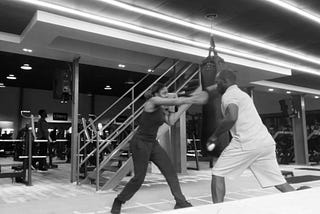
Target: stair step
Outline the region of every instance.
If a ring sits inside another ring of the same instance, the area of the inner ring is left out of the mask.
[[[125,161],[129,158],[126,156],[120,156],[112,158],[112,161]]]
[[[103,167],[102,170],[103,171],[115,172],[120,168],[117,166],[105,166],[107,167]]]
[[[103,176],[100,176],[99,179],[99,186],[103,186],[109,179]],[[95,183],[96,178],[94,173],[92,173],[88,175],[88,177],[90,180],[92,184],[96,184]]]

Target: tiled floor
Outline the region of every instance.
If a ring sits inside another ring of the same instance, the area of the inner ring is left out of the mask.
[[[63,213],[70,214],[98,214],[109,213],[114,198],[121,190],[126,181],[113,190],[96,192],[94,186],[90,186],[84,185],[80,186],[70,183],[69,172],[70,168],[70,164],[59,164],[58,169],[52,169],[46,172],[33,171],[33,186],[27,186],[17,183],[12,183],[11,179],[4,178],[0,180],[0,214],[10,213],[43,214]],[[138,214],[147,213],[154,213],[164,211],[172,210],[175,203],[162,174],[152,173],[154,174],[148,174],[142,187],[133,198],[123,205],[123,213],[134,213]],[[179,176],[182,189],[188,200],[195,206],[212,204],[210,189],[211,177],[210,170],[207,163],[202,163],[200,171],[188,170],[188,174]],[[226,180],[227,188],[226,201],[235,201],[243,199],[276,194],[282,194],[273,188],[261,189],[251,172],[247,171],[236,180]],[[281,167],[286,170],[292,170],[296,176],[303,175],[313,175],[320,176],[320,167],[315,165],[312,169],[319,169],[319,171],[296,169],[303,166],[286,165]],[[296,184],[292,186],[308,185],[314,187],[320,187],[320,180]],[[126,180],[130,179],[127,176]]]

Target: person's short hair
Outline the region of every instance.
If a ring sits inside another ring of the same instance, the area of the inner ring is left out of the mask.
[[[38,113],[40,116],[45,113],[46,113],[46,110],[44,109],[40,109],[38,112]]]
[[[157,93],[166,86],[164,83],[160,83],[158,82],[154,84],[144,95],[144,96],[146,99],[150,99],[151,97],[155,96],[155,93]]]
[[[234,71],[229,69],[225,69],[221,70],[218,74],[220,79],[221,78],[225,80],[229,80],[229,81],[234,83],[235,81],[236,83],[236,75]]]

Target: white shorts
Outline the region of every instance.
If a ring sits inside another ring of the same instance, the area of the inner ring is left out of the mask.
[[[221,154],[212,170],[212,174],[218,176],[223,177],[227,177],[233,179],[242,174],[246,169],[250,169],[260,184],[263,188],[267,187],[274,186],[286,183],[286,181],[282,175],[278,164],[276,158],[275,149],[275,145],[267,146],[251,150],[243,150],[241,147],[230,144]]]

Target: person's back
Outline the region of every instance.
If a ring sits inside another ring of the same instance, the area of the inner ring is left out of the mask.
[[[235,103],[238,107],[238,117],[234,125],[230,131],[233,137],[233,142],[237,142],[249,148],[254,147],[258,145],[269,145],[274,144],[272,137],[263,123],[256,109],[252,99],[236,85],[231,85],[222,96],[222,112],[225,112],[225,108],[231,103]]]
[[[164,117],[164,113],[161,107],[158,107],[155,111],[151,112],[149,112],[143,111],[143,112],[140,118],[139,127],[137,134],[148,138],[151,139],[156,139],[158,129],[165,121]]]
[[[46,120],[44,120],[46,119],[41,117],[39,120],[37,125],[38,129],[37,134],[39,139],[47,139],[48,137],[48,124]]]

